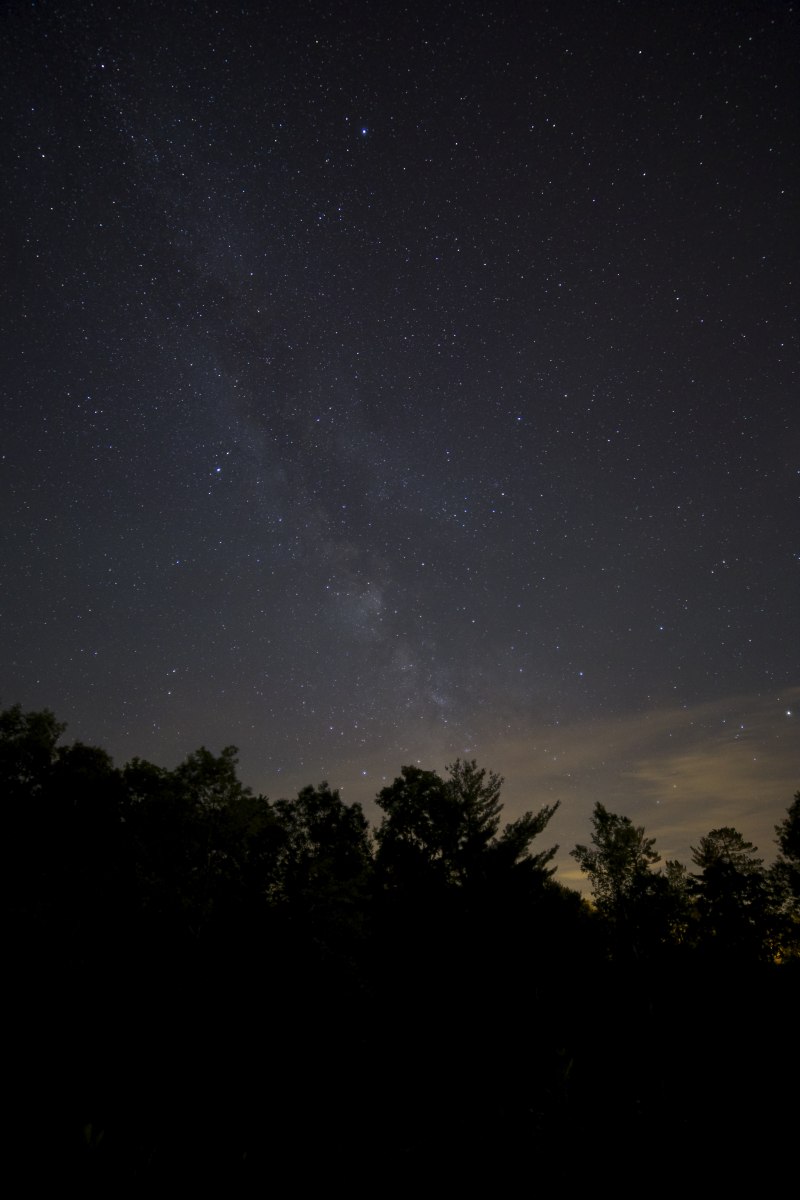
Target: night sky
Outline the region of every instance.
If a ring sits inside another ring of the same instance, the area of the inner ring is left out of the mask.
[[[2,20],[0,134],[3,186],[0,704],[53,709],[74,737],[105,746],[120,765],[136,754],[171,767],[199,746],[238,745],[243,780],[274,799],[324,779],[366,805],[405,762],[435,769],[466,755],[505,775],[506,816],[562,799],[546,837],[562,843],[560,879],[578,881],[568,848],[587,839],[595,800],[644,824],[663,855],[683,858],[709,828],[733,823],[772,858],[774,830],[800,784],[800,392],[797,381],[798,12],[788,1],[674,2],[165,4],[6,3]]]

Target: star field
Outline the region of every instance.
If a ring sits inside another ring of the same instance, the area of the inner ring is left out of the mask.
[[[465,754],[506,774],[511,811],[562,797],[558,840],[577,840],[595,799],[636,816],[675,853],[723,814],[765,850],[797,784],[800,419],[797,400],[797,13],[791,3],[565,3],[557,5],[279,5],[13,3],[6,7],[2,44],[4,224],[1,668],[1,702],[53,708],[72,736],[171,765],[200,744],[238,744],[245,781],[275,797],[322,778],[365,801],[407,761],[435,767]]]

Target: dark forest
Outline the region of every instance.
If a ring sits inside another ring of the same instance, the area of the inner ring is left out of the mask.
[[[24,712],[18,705],[0,714],[0,773],[11,834],[6,844],[11,887],[7,1097],[12,1101],[14,1158],[31,1182],[50,1178],[109,1190],[162,1183],[277,1188],[334,1183],[374,1195],[423,1180],[454,1188],[477,1183],[500,1191],[590,1177],[637,1191],[653,1172],[673,1182],[770,1176],[796,1132],[797,1017],[800,994],[800,790],[776,830],[777,858],[770,868],[734,827],[712,829],[694,849],[691,865],[662,861],[646,830],[596,804],[588,843],[571,851],[591,883],[591,902],[557,882],[546,837],[553,805],[503,824],[500,777],[470,761],[455,761],[444,775],[407,765],[376,799],[383,816],[376,828],[324,783],[273,803],[240,783],[235,748],[196,751],[172,771],[136,758],[119,769],[101,747],[62,741],[65,728],[50,711]]]

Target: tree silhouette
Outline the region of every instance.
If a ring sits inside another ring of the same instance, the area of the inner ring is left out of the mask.
[[[800,869],[800,790],[795,795],[793,801],[788,810],[788,814],[785,820],[776,826],[777,841],[782,855]]]
[[[232,922],[250,921],[263,906],[273,885],[278,848],[278,822],[266,798],[254,795],[238,778],[236,747],[228,746],[217,756],[202,746],[171,771],[137,758],[126,765],[122,774],[125,790],[125,821],[134,846],[144,916],[154,924],[154,936],[198,939],[210,936],[219,937]]]
[[[269,898],[280,911],[290,916],[298,935],[314,946],[314,955],[321,960],[344,960],[355,951],[365,932],[366,912],[372,868],[372,856],[368,823],[359,804],[345,805],[339,794],[324,782],[316,787],[308,786],[300,791],[295,800],[279,800],[270,807],[277,823],[275,868]]]
[[[7,802],[23,797],[30,798],[40,794],[47,781],[57,754],[57,745],[66,728],[65,724],[58,722],[50,710],[24,713],[18,704],[0,713],[0,785]]]
[[[597,910],[606,923],[615,955],[624,957],[632,955],[635,959],[651,956],[665,946],[680,943],[688,927],[690,904],[685,869],[679,863],[670,861],[663,872],[651,870],[661,859],[655,849],[655,839],[646,837],[643,827],[634,826],[630,818],[611,813],[599,801],[595,806],[592,818],[593,833],[591,846],[577,845],[570,853],[589,877]]]
[[[326,781],[316,787],[308,786],[302,789],[295,800],[279,800],[271,806],[283,829],[283,843],[280,856],[281,886],[286,898],[315,891],[318,883],[323,891],[363,878],[371,863],[371,849],[367,822],[360,804],[347,805],[342,801],[338,790],[332,791]]]
[[[775,827],[779,854],[773,869],[773,878],[777,882],[782,900],[794,922],[800,922],[800,790],[795,795],[786,818]]]
[[[692,877],[700,920],[701,940],[707,949],[725,956],[761,957],[765,951],[769,903],[762,858],[756,857],[756,847],[733,827],[721,827],[704,836],[697,847],[692,847],[692,860],[701,870]]]
[[[437,773],[412,766],[403,767],[400,776],[378,794],[377,803],[386,815],[376,833],[378,866],[389,886],[414,884],[462,886],[523,864],[543,877],[550,873],[547,866],[557,851],[556,847],[534,856],[530,852],[531,843],[546,826],[559,805],[546,806],[537,813],[526,813],[519,819],[506,825],[498,837],[502,808],[500,797],[503,778],[478,766],[475,760],[458,760],[447,768],[449,777],[442,779]]]
[[[589,877],[598,909],[606,915],[615,919],[624,917],[632,901],[641,891],[643,883],[649,880],[651,866],[661,860],[654,848],[655,839],[645,837],[644,828],[634,826],[630,818],[611,813],[599,801],[595,806],[592,818],[593,831],[591,848],[578,844],[570,853]]]

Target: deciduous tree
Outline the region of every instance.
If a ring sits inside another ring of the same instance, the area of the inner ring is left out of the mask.
[[[661,859],[654,848],[655,839],[645,837],[644,827],[635,827],[630,818],[611,813],[599,801],[595,806],[592,818],[593,833],[591,847],[579,844],[570,853],[589,877],[597,907],[605,915],[617,919],[624,917],[631,905],[651,876],[651,867]]]

